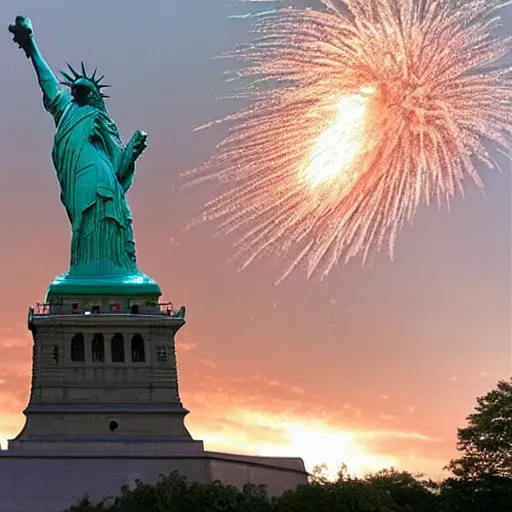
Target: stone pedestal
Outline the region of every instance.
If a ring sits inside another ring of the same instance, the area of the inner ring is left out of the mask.
[[[267,485],[269,494],[276,495],[308,481],[302,459],[247,456],[206,452],[202,442],[193,440],[184,423],[187,412],[180,401],[175,349],[175,333],[185,324],[185,308],[174,309],[170,304],[158,304],[159,292],[155,295],[107,295],[105,289],[90,287],[87,294],[77,294],[77,289],[69,290],[72,295],[53,295],[53,301],[30,309],[28,325],[34,337],[32,383],[29,404],[25,410],[26,424],[17,437],[9,442],[8,450],[0,452],[0,512],[61,512],[87,493],[94,502],[119,495],[122,484],[133,485],[137,479],[153,484],[163,475],[175,470],[192,480],[207,483],[217,480],[240,487],[247,483]]]
[[[111,438],[144,436],[186,439],[192,438],[184,425],[184,418],[188,411],[182,407],[179,395],[174,336],[185,321],[181,312],[133,301],[127,304],[116,298],[105,300],[91,299],[88,304],[84,299],[77,298],[57,305],[40,306],[30,313],[30,326],[34,339],[32,383],[29,405],[24,412],[27,418],[25,427],[15,440],[19,442],[50,437],[75,439],[106,436]],[[134,305],[138,306],[137,313],[130,312]]]

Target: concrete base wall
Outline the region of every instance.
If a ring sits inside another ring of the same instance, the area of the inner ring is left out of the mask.
[[[148,483],[156,483],[162,474],[167,474],[175,470],[190,480],[206,483],[217,480],[240,487],[247,483],[268,485],[268,494],[275,496],[308,482],[303,460],[296,458],[281,458],[234,455],[203,451],[201,442],[194,442],[180,447],[175,444],[153,448],[140,444],[111,446],[98,444],[88,454],[70,445],[65,451],[52,449],[48,446],[43,450],[14,448],[0,453],[0,512],[62,512],[87,493],[92,501],[100,501],[107,497],[118,497],[122,485],[134,486],[137,479]]]

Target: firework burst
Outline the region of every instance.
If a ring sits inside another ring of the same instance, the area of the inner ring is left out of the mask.
[[[496,0],[322,0],[325,10],[286,8],[257,17],[254,27],[255,39],[226,56],[244,63],[237,76],[245,86],[235,96],[250,100],[245,108],[218,121],[231,122],[230,130],[213,157],[189,176],[191,184],[213,179],[229,183],[229,190],[206,204],[200,218],[219,220],[223,231],[239,233],[236,244],[244,266],[271,250],[288,259],[285,276],[299,263],[306,267],[308,277],[318,270],[324,277],[335,264],[361,254],[364,261],[372,247],[379,251],[385,243],[392,258],[396,236],[406,220],[411,222],[421,202],[450,200],[462,187],[465,176],[482,186],[477,166],[498,167],[483,143],[487,140],[508,153],[512,122],[512,89],[509,70],[498,63],[507,54],[510,40],[493,35],[499,21],[497,10],[506,4]]]

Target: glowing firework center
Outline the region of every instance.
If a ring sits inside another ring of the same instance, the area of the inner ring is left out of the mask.
[[[308,164],[302,173],[302,180],[313,188],[323,185],[336,188],[338,192],[348,193],[356,182],[360,174],[356,164],[359,156],[365,149],[365,133],[368,129],[369,103],[369,95],[375,92],[374,88],[361,89],[361,94],[343,95],[334,108],[330,109],[327,126],[317,138],[311,151]]]

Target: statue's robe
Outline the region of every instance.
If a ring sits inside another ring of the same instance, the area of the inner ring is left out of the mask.
[[[68,91],[61,90],[52,101],[44,98],[45,109],[53,116],[57,128],[52,154],[52,159],[61,188],[61,200],[67,212],[72,228],[71,271],[82,269],[94,272],[99,270],[97,265],[119,267],[127,270],[136,269],[135,250],[132,227],[132,217],[125,196],[133,177],[133,168],[130,176],[120,176],[119,166],[124,148],[116,126],[106,111],[90,106],[79,106]]]

